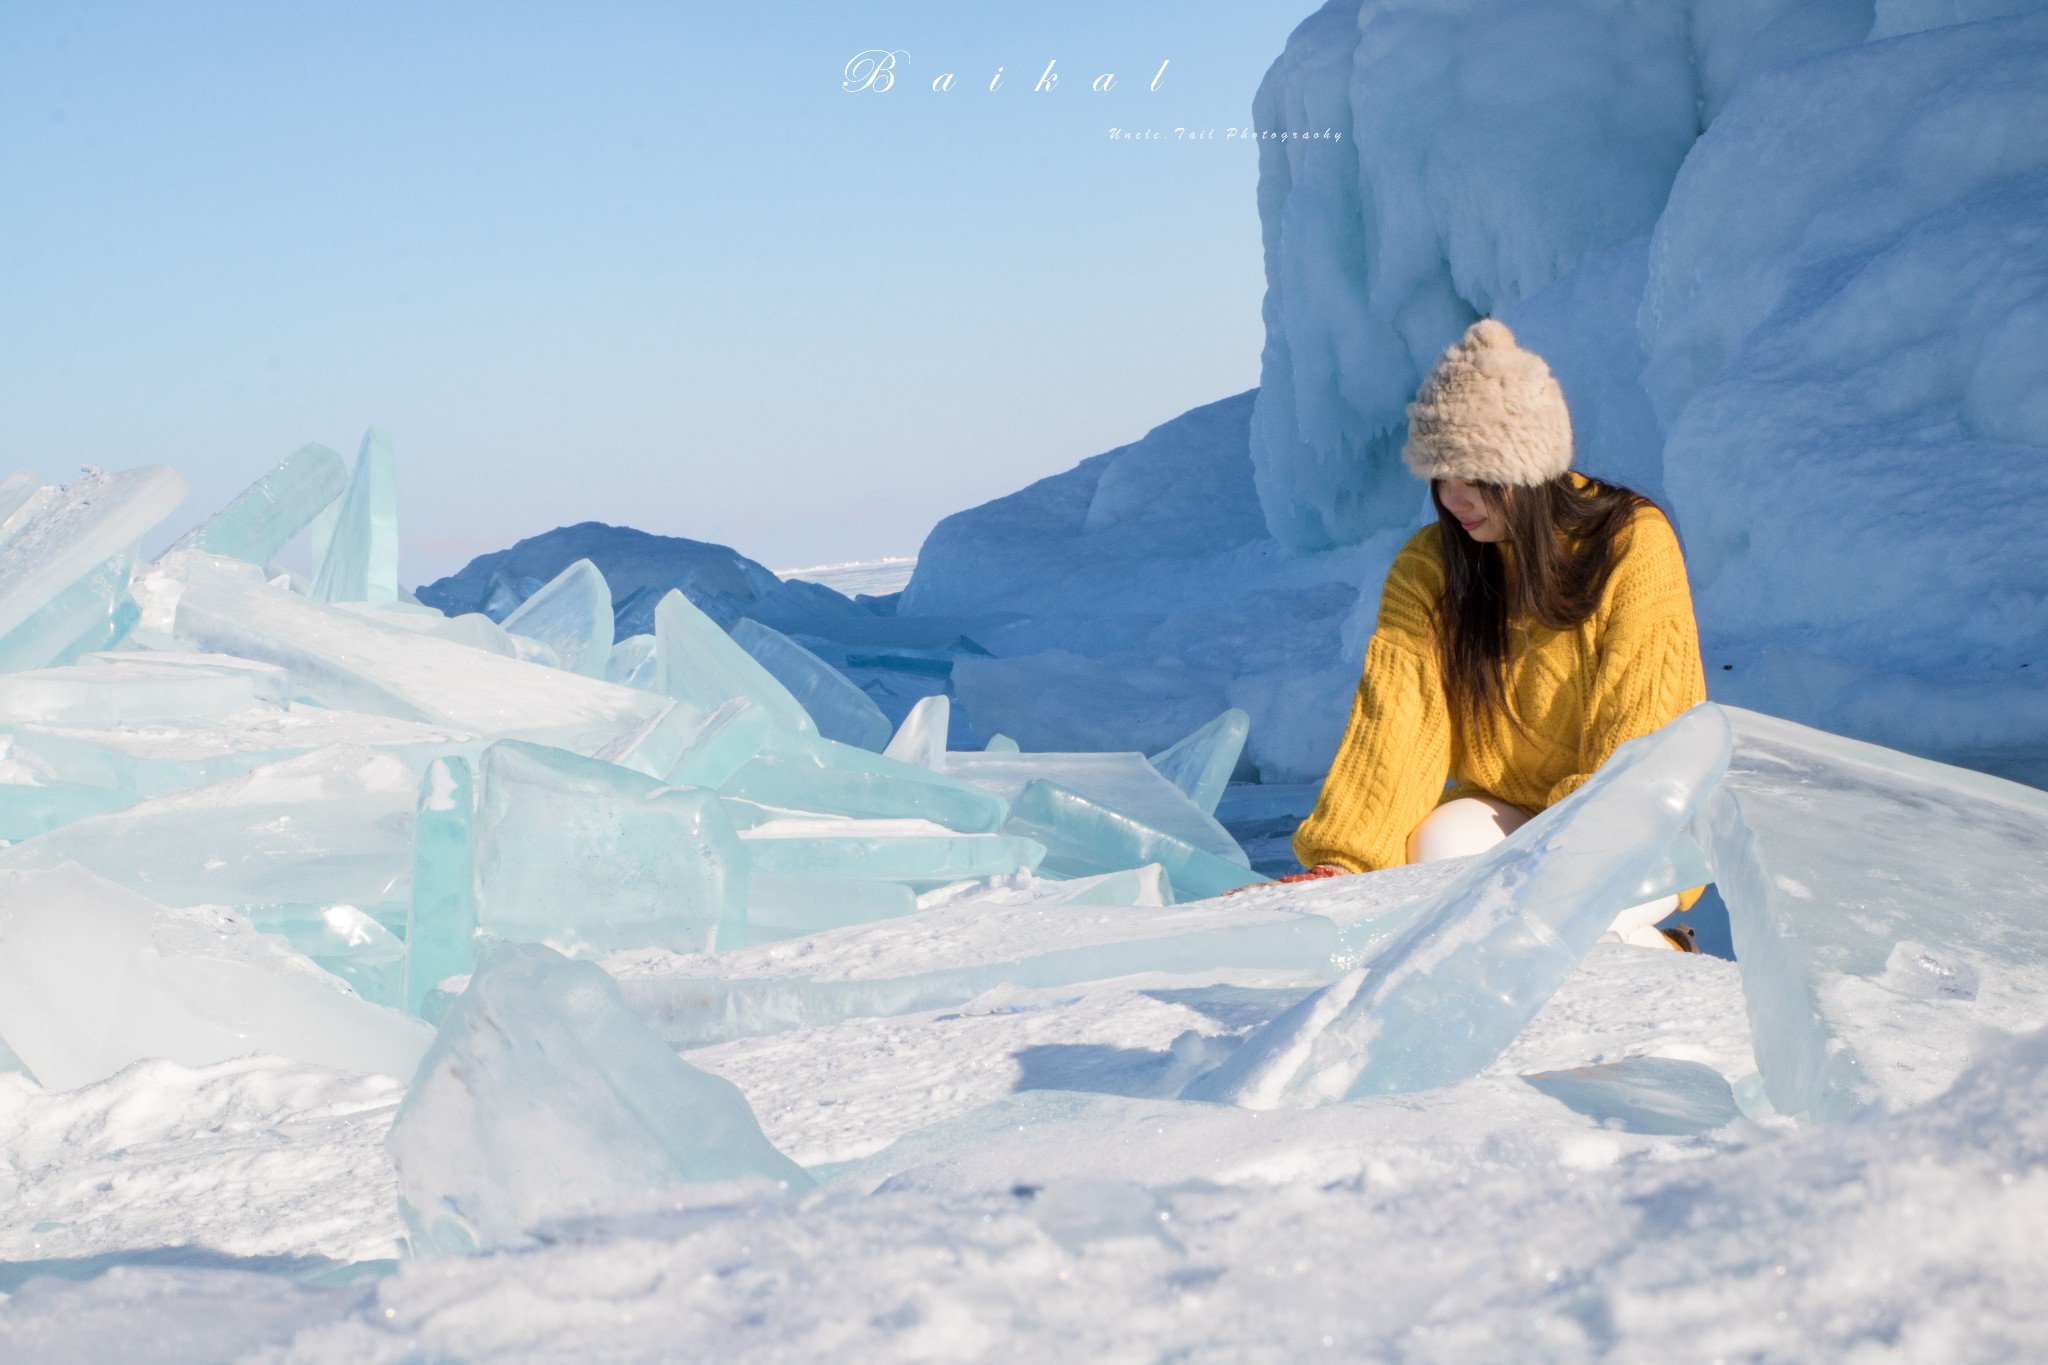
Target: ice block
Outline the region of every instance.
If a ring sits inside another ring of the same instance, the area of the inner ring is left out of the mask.
[[[1248,734],[1250,722],[1248,712],[1232,707],[1159,754],[1148,760],[1206,814],[1213,814],[1241,754]]]
[[[610,590],[601,572],[587,559],[578,559],[501,621],[505,633],[538,641],[552,648],[559,668],[596,678],[605,678],[613,642],[613,610]]]
[[[395,601],[399,597],[395,465],[389,437],[374,427],[366,433],[313,584],[312,597],[321,602]]]
[[[741,618],[732,629],[730,637],[787,689],[816,724],[819,733],[827,738],[859,748],[880,752],[889,741],[890,722],[873,700],[841,672],[784,635],[749,618]]]
[[[1059,875],[1085,876],[1157,863],[1164,866],[1178,900],[1199,900],[1270,879],[1048,780],[1030,781],[1014,803],[1001,831],[1034,839],[1046,847],[1045,870]]]
[[[200,551],[261,564],[268,564],[289,541],[345,493],[350,478],[343,457],[321,444],[308,444],[295,451],[208,519],[182,536],[173,548]]]

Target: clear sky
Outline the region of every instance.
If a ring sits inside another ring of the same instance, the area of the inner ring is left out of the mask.
[[[1257,82],[1313,0],[757,0],[746,3],[50,3],[0,4],[0,462],[66,480],[82,465],[174,464],[193,485],[178,530],[300,444],[317,439],[353,458],[366,425],[387,428],[397,449],[408,584],[553,525],[595,519],[727,543],[777,568],[914,552],[933,521],[1138,436],[1158,421],[1257,383],[1263,279],[1255,201],[1257,143],[1242,139]],[[845,91],[848,62],[870,48],[897,52],[894,89]],[[1111,126],[1158,133],[1154,140],[1111,140]],[[1053,61],[1056,87],[1033,89]]]

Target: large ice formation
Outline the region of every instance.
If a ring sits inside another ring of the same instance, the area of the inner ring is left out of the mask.
[[[2048,701],[2046,617],[2022,607],[2048,590],[2032,530],[2048,513],[2035,469],[2048,429],[2036,376],[2048,362],[2040,283],[2048,277],[2048,121],[2038,74],[2048,57],[2048,18],[2035,3],[1934,4],[1856,0],[1668,5],[1334,0],[1300,25],[1258,92],[1253,119],[1262,130],[1342,133],[1343,141],[1279,137],[1260,141],[1266,338],[1258,390],[1196,408],[1069,471],[939,523],[897,608],[899,621],[942,615],[996,657],[959,660],[951,689],[974,735],[1011,734],[1033,749],[1158,749],[1228,704],[1252,716],[1246,767],[1270,782],[1312,779],[1334,750],[1390,554],[1426,514],[1424,492],[1399,464],[1407,401],[1433,358],[1477,315],[1499,315],[1553,365],[1572,405],[1579,467],[1665,500],[1687,549],[1715,698],[2038,784],[2048,773]]]
[[[538,945],[507,945],[488,957],[450,1008],[392,1126],[387,1145],[399,1174],[401,1207],[415,1251],[461,1253],[527,1244],[535,1227],[670,1185],[755,1179],[807,1188],[811,1178],[768,1143],[739,1089],[684,1062],[627,1009],[610,977],[592,964],[572,962]]]

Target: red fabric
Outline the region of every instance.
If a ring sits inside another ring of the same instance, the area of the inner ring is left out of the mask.
[[[1343,869],[1332,866],[1324,865],[1276,879],[1281,883],[1297,883],[1323,879],[1343,874]]]

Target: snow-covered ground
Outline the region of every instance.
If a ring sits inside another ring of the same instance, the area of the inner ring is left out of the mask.
[[[858,595],[885,596],[899,591],[909,582],[917,563],[916,556],[897,556],[861,561],[853,561],[777,570],[777,574],[786,580],[794,579],[823,584],[850,597]]]

